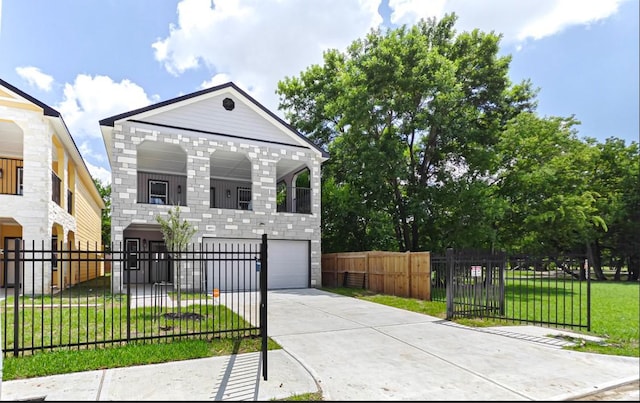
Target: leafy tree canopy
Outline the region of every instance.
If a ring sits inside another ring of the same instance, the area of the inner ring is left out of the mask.
[[[296,77],[287,77],[277,85],[280,105],[289,121],[332,155],[324,167],[323,177],[332,177],[336,188],[347,186],[363,205],[355,221],[366,224],[382,213],[387,216],[399,250],[418,250],[427,247],[422,241],[434,215],[434,200],[440,187],[449,179],[453,168],[471,180],[488,172],[501,127],[520,112],[535,109],[534,92],[528,80],[514,86],[508,78],[509,56],[498,56],[500,36],[476,30],[457,34],[453,27],[457,17],[452,14],[440,20],[423,20],[411,27],[404,26],[386,31],[373,30],[363,39],[354,41],[345,52],[330,50],[324,53],[324,65],[313,65]]]

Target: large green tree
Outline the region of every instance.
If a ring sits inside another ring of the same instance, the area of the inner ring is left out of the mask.
[[[599,195],[590,184],[590,164],[596,154],[594,148],[578,138],[575,126],[579,123],[573,118],[562,118],[556,117],[542,118],[530,113],[522,113],[507,124],[496,149],[497,166],[496,197],[504,201],[504,211],[496,226],[503,247],[511,251],[553,254],[564,252],[585,251],[593,240],[593,231],[598,228],[606,232],[606,224],[598,210],[596,201]]]
[[[586,139],[590,146],[596,150],[595,156],[590,162],[589,182],[591,186],[598,195],[596,202],[599,213],[607,223],[608,231],[593,231],[591,238],[591,249],[594,256],[594,265],[599,268],[604,259],[608,262],[610,266],[616,267],[619,278],[622,266],[627,266],[629,270],[628,280],[637,280],[640,273],[640,149],[636,141],[628,145],[621,139],[610,137],[603,143],[598,143],[593,139]]]
[[[333,224],[322,228],[328,238],[357,240],[366,234],[383,238],[353,245],[359,247],[387,243],[383,234],[370,231],[369,222],[386,223],[392,229],[397,250],[419,250],[429,248],[430,232],[438,225],[439,217],[462,212],[454,205],[443,206],[443,193],[451,190],[450,182],[462,180],[466,183],[460,189],[474,194],[482,190],[475,184],[490,174],[492,156],[503,125],[522,111],[533,110],[535,92],[528,81],[515,85],[508,78],[510,56],[499,56],[499,35],[478,31],[455,33],[456,16],[452,14],[438,20],[423,20],[413,26],[386,30],[373,30],[363,39],[355,40],[344,53],[334,49],[324,53],[324,65],[313,65],[296,77],[287,77],[277,85],[281,108],[290,122],[319,145],[326,148],[332,156],[322,169],[328,198],[323,199],[324,209],[340,218],[339,209],[345,206],[356,214],[350,225]]]

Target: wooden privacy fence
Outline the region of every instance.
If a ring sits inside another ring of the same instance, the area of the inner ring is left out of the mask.
[[[321,259],[322,269],[322,287],[355,287],[367,289],[376,292],[396,296],[430,300],[431,277],[430,268],[430,252],[399,252],[368,251],[364,252],[352,252],[323,254]]]

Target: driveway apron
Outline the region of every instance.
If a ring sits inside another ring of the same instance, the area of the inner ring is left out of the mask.
[[[313,289],[269,291],[268,312],[268,334],[303,365],[315,378],[327,400],[568,400],[640,378],[639,358],[613,356],[562,350],[556,339],[549,337],[524,337],[518,330],[526,327],[510,327],[513,331],[490,331],[462,326],[434,317]]]

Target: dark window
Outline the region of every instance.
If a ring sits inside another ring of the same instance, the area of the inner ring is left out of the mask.
[[[16,194],[21,195],[23,194],[23,169],[22,167],[18,167],[17,170],[17,185]]]
[[[126,268],[133,270],[139,270],[138,259],[139,239],[135,238],[125,239],[125,245],[127,253],[127,261]]]
[[[70,214],[74,213],[73,212],[73,193],[69,190],[67,190],[67,212]]]
[[[57,236],[53,235],[51,239],[51,250],[52,248],[51,256],[51,260],[52,268],[54,271],[58,269],[58,253],[57,255],[58,247],[58,241]]]
[[[247,188],[237,188],[238,198],[238,209],[243,210],[252,210],[251,199],[251,189]]]
[[[168,182],[155,180],[149,180],[149,204],[167,204],[168,194]]]

